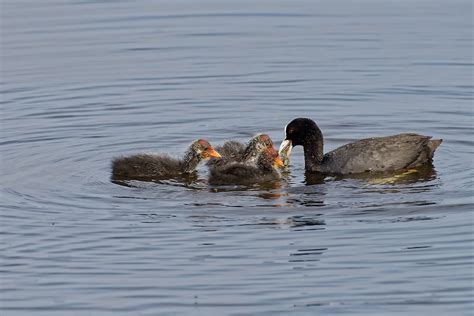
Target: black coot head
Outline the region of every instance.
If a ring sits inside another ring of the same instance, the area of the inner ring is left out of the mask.
[[[285,128],[285,140],[291,140],[293,146],[302,145],[307,141],[313,138],[314,134],[320,135],[320,131],[316,124],[313,120],[306,118],[296,118],[289,123]]]

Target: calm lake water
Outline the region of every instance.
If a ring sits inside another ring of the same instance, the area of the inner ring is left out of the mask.
[[[1,54],[1,161],[0,315],[386,315],[472,315],[474,289],[473,226],[473,21],[471,1],[341,1],[333,2],[231,1],[28,1],[6,0],[1,3]],[[203,165],[199,170],[200,180],[188,187],[175,183],[129,182],[127,187],[110,182],[110,160],[117,155],[141,152],[167,152],[178,157],[195,138],[205,138],[215,145],[230,139],[246,141],[255,133],[268,133],[279,147],[285,124],[299,116],[316,119],[326,138],[326,151],[360,138],[414,132],[445,139],[435,154],[434,168],[425,173],[378,179],[332,179],[314,183],[305,178],[301,147],[293,150],[290,179],[275,188],[213,188],[205,183],[207,171]]]

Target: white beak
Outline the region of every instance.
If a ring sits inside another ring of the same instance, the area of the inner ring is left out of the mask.
[[[281,144],[279,150],[279,154],[280,158],[286,167],[289,163],[289,157],[291,153],[292,147],[292,141],[290,140],[284,140]]]

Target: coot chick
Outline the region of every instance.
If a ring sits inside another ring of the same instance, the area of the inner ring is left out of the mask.
[[[285,127],[285,138],[280,147],[280,156],[288,157],[293,146],[303,145],[306,171],[337,175],[354,174],[368,172],[391,172],[416,167],[432,161],[435,150],[441,143],[442,139],[430,140],[432,136],[425,136],[412,133],[407,133],[384,137],[377,137],[359,140],[342,146],[323,155],[323,136],[321,131],[313,120],[306,118],[296,118]]]
[[[269,148],[273,148],[273,143],[269,136],[265,134],[258,134],[250,139],[247,145],[241,143],[236,141],[228,141],[221,146],[216,146],[216,150],[221,154],[222,158],[220,159],[212,159],[207,162],[208,167],[211,168],[224,165],[235,162],[242,162],[247,164],[256,166],[257,162],[257,158],[265,149]]]
[[[266,149],[258,155],[256,166],[242,162],[232,162],[221,166],[217,166],[210,169],[209,183],[216,185],[248,185],[273,181],[280,179],[280,174],[279,170],[283,164],[278,155],[278,152],[272,147]]]
[[[273,143],[270,137],[266,134],[259,134],[251,138],[244,152],[242,157],[242,161],[248,164],[257,164],[257,161],[261,153],[262,153],[268,149],[274,149]]]
[[[220,156],[206,140],[200,139],[193,142],[186,151],[182,159],[176,159],[166,155],[139,154],[126,157],[115,158],[112,162],[112,179],[169,179],[192,173],[201,161],[210,158],[219,158]]]

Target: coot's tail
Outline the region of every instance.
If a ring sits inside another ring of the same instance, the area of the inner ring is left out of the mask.
[[[428,149],[429,153],[429,158],[432,159],[435,151],[440,144],[441,144],[443,140],[441,139],[438,139],[434,140],[430,140],[427,144]]]
[[[409,168],[413,168],[417,167],[426,163],[430,163],[432,161],[434,154],[435,151],[442,141],[442,139],[431,140],[429,136],[424,136],[420,145],[420,151],[416,159],[406,167]]]

